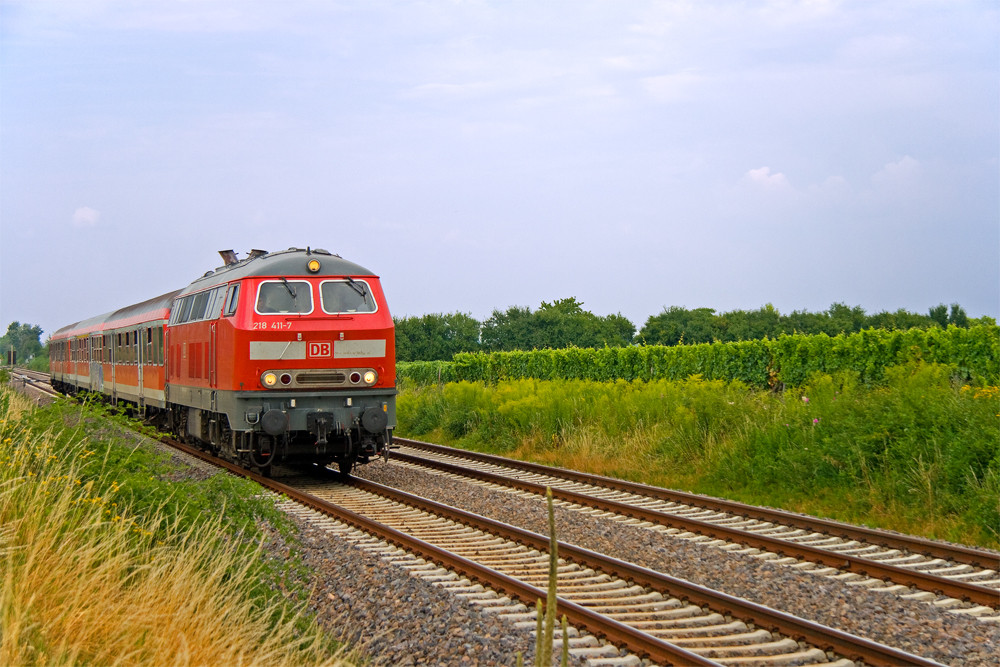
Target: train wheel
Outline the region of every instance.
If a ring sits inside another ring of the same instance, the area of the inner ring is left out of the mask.
[[[349,459],[342,460],[338,462],[340,473],[345,476],[349,476],[351,473],[354,465],[355,459],[353,458],[347,458]]]

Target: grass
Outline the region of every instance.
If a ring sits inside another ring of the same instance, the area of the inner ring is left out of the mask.
[[[350,665],[342,651],[304,612],[308,592],[303,590],[294,567],[265,556],[265,523],[282,526],[277,511],[250,486],[223,474],[197,483],[171,481],[178,473],[159,455],[129,441],[130,435],[115,436],[88,408],[62,403],[39,410],[18,394],[2,386],[0,398],[0,665],[217,665]]]
[[[739,382],[706,381],[696,376],[681,381],[615,382],[517,380],[490,385],[464,382],[405,389],[398,398],[399,433],[518,458],[844,520],[992,548],[1000,547],[1000,390],[992,385],[960,383],[953,367],[916,361],[887,369],[883,383],[865,385],[854,372],[814,375],[802,386],[777,393],[751,388]]]

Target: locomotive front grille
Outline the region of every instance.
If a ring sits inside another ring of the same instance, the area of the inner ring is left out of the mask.
[[[342,372],[316,371],[308,371],[295,374],[295,381],[298,386],[318,386],[343,385],[347,383],[347,375]]]
[[[378,372],[371,368],[315,368],[313,369],[276,369],[264,371],[260,377],[261,386],[265,389],[306,389],[314,391],[318,390],[352,388],[362,389],[374,386],[378,379]]]

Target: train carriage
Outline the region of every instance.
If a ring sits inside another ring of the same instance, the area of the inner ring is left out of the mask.
[[[393,322],[377,275],[325,250],[293,249],[280,252],[253,251],[248,258],[238,261],[232,251],[222,251],[226,265],[208,273],[181,290],[58,330],[51,342],[53,382],[63,389],[97,391],[116,401],[126,401],[162,418],[165,427],[182,436],[210,445],[228,458],[267,471],[275,461],[337,463],[343,471],[387,451],[395,424],[395,347]]]

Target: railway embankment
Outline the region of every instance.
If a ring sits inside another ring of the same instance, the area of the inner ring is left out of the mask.
[[[2,577],[3,620],[0,664],[349,664],[343,651],[308,613],[310,578],[295,548],[296,527],[248,482],[187,462],[162,450],[103,409],[61,401],[45,407],[6,386],[0,386],[0,570]]]
[[[334,540],[312,522],[281,511],[277,499],[249,482],[169,448],[135,430],[142,425],[104,407],[58,400],[44,407],[0,381],[0,570],[3,574],[0,664],[264,664],[275,665],[427,664],[510,665],[521,652],[530,664],[533,640],[524,631],[344,540]]]

